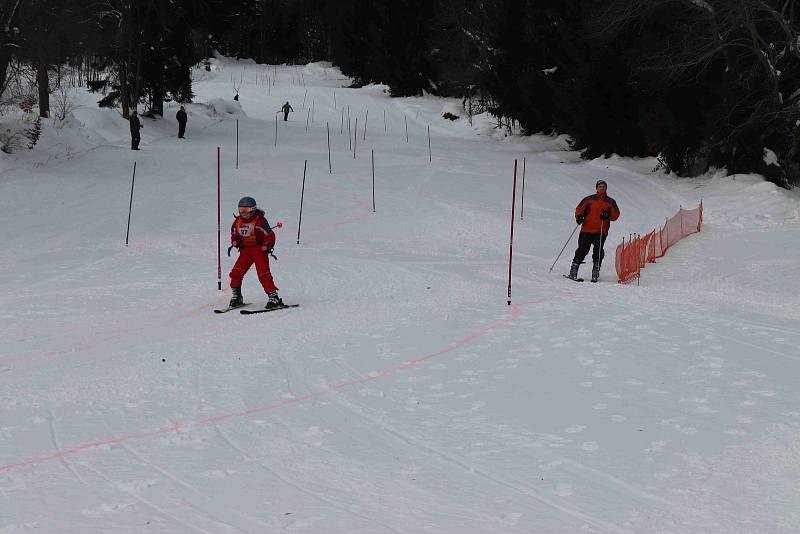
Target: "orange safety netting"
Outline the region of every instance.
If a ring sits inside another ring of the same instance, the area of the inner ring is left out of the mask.
[[[642,268],[648,263],[654,263],[656,259],[664,256],[669,248],[683,238],[691,234],[701,231],[703,212],[702,200],[697,209],[685,210],[681,207],[676,215],[666,220],[665,225],[661,228],[643,236],[636,235],[629,238],[626,243],[625,237],[616,250],[616,267],[619,283],[627,283],[639,279]]]

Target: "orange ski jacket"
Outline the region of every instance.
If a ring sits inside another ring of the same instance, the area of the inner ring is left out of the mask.
[[[576,220],[580,215],[584,218],[581,229],[581,233],[589,233],[600,234],[607,235],[611,221],[616,221],[620,215],[619,209],[615,200],[604,193],[597,193],[588,196],[581,200],[575,211]],[[607,220],[602,220],[600,216],[603,211],[608,211],[609,217]]]

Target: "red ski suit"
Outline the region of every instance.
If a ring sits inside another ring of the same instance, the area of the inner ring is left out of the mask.
[[[252,217],[245,219],[240,216],[236,217],[231,228],[231,244],[239,248],[239,256],[230,273],[230,287],[235,288],[240,288],[244,276],[254,262],[259,280],[266,293],[277,291],[269,266],[269,253],[275,245],[275,235],[266,219],[263,211],[257,209]]]

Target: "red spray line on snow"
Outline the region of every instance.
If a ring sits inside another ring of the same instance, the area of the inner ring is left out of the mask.
[[[515,158],[514,167],[514,174],[512,198],[511,224],[510,239],[509,265],[508,276],[508,305],[511,305],[512,285],[512,269],[513,247],[514,226],[515,212],[515,200],[517,176],[517,161]]]
[[[457,351],[468,346],[517,320],[521,315],[521,308],[514,306],[508,315],[483,328],[474,327],[467,335],[451,341],[445,347],[432,352],[411,357],[389,367],[327,386],[294,398],[277,400],[269,404],[253,407],[243,411],[223,413],[192,421],[180,422],[151,430],[132,431],[125,434],[109,438],[86,441],[77,445],[61,448],[58,452],[39,455],[0,465],[0,473],[6,473],[17,469],[39,465],[73,456],[108,446],[149,439],[209,425],[271,413],[275,411],[305,404],[355,387],[392,377]]]

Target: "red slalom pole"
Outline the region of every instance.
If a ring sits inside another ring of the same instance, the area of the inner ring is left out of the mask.
[[[375,149],[371,150],[372,172],[372,194],[373,214],[376,210],[375,205],[375,165],[374,154],[374,150]]]
[[[217,147],[217,204],[218,226],[217,225],[218,243],[218,290],[222,290],[221,261],[221,215],[220,200],[221,196],[220,187],[220,147]]]
[[[526,158],[523,158],[523,169],[522,180],[521,203],[521,220],[524,220],[524,199],[525,187],[526,165]]]
[[[508,272],[508,305],[511,305],[512,283],[512,269],[513,247],[514,226],[515,212],[515,201],[517,177],[517,161],[515,158],[514,167],[514,176],[512,198],[511,228],[510,237],[509,269]]]

